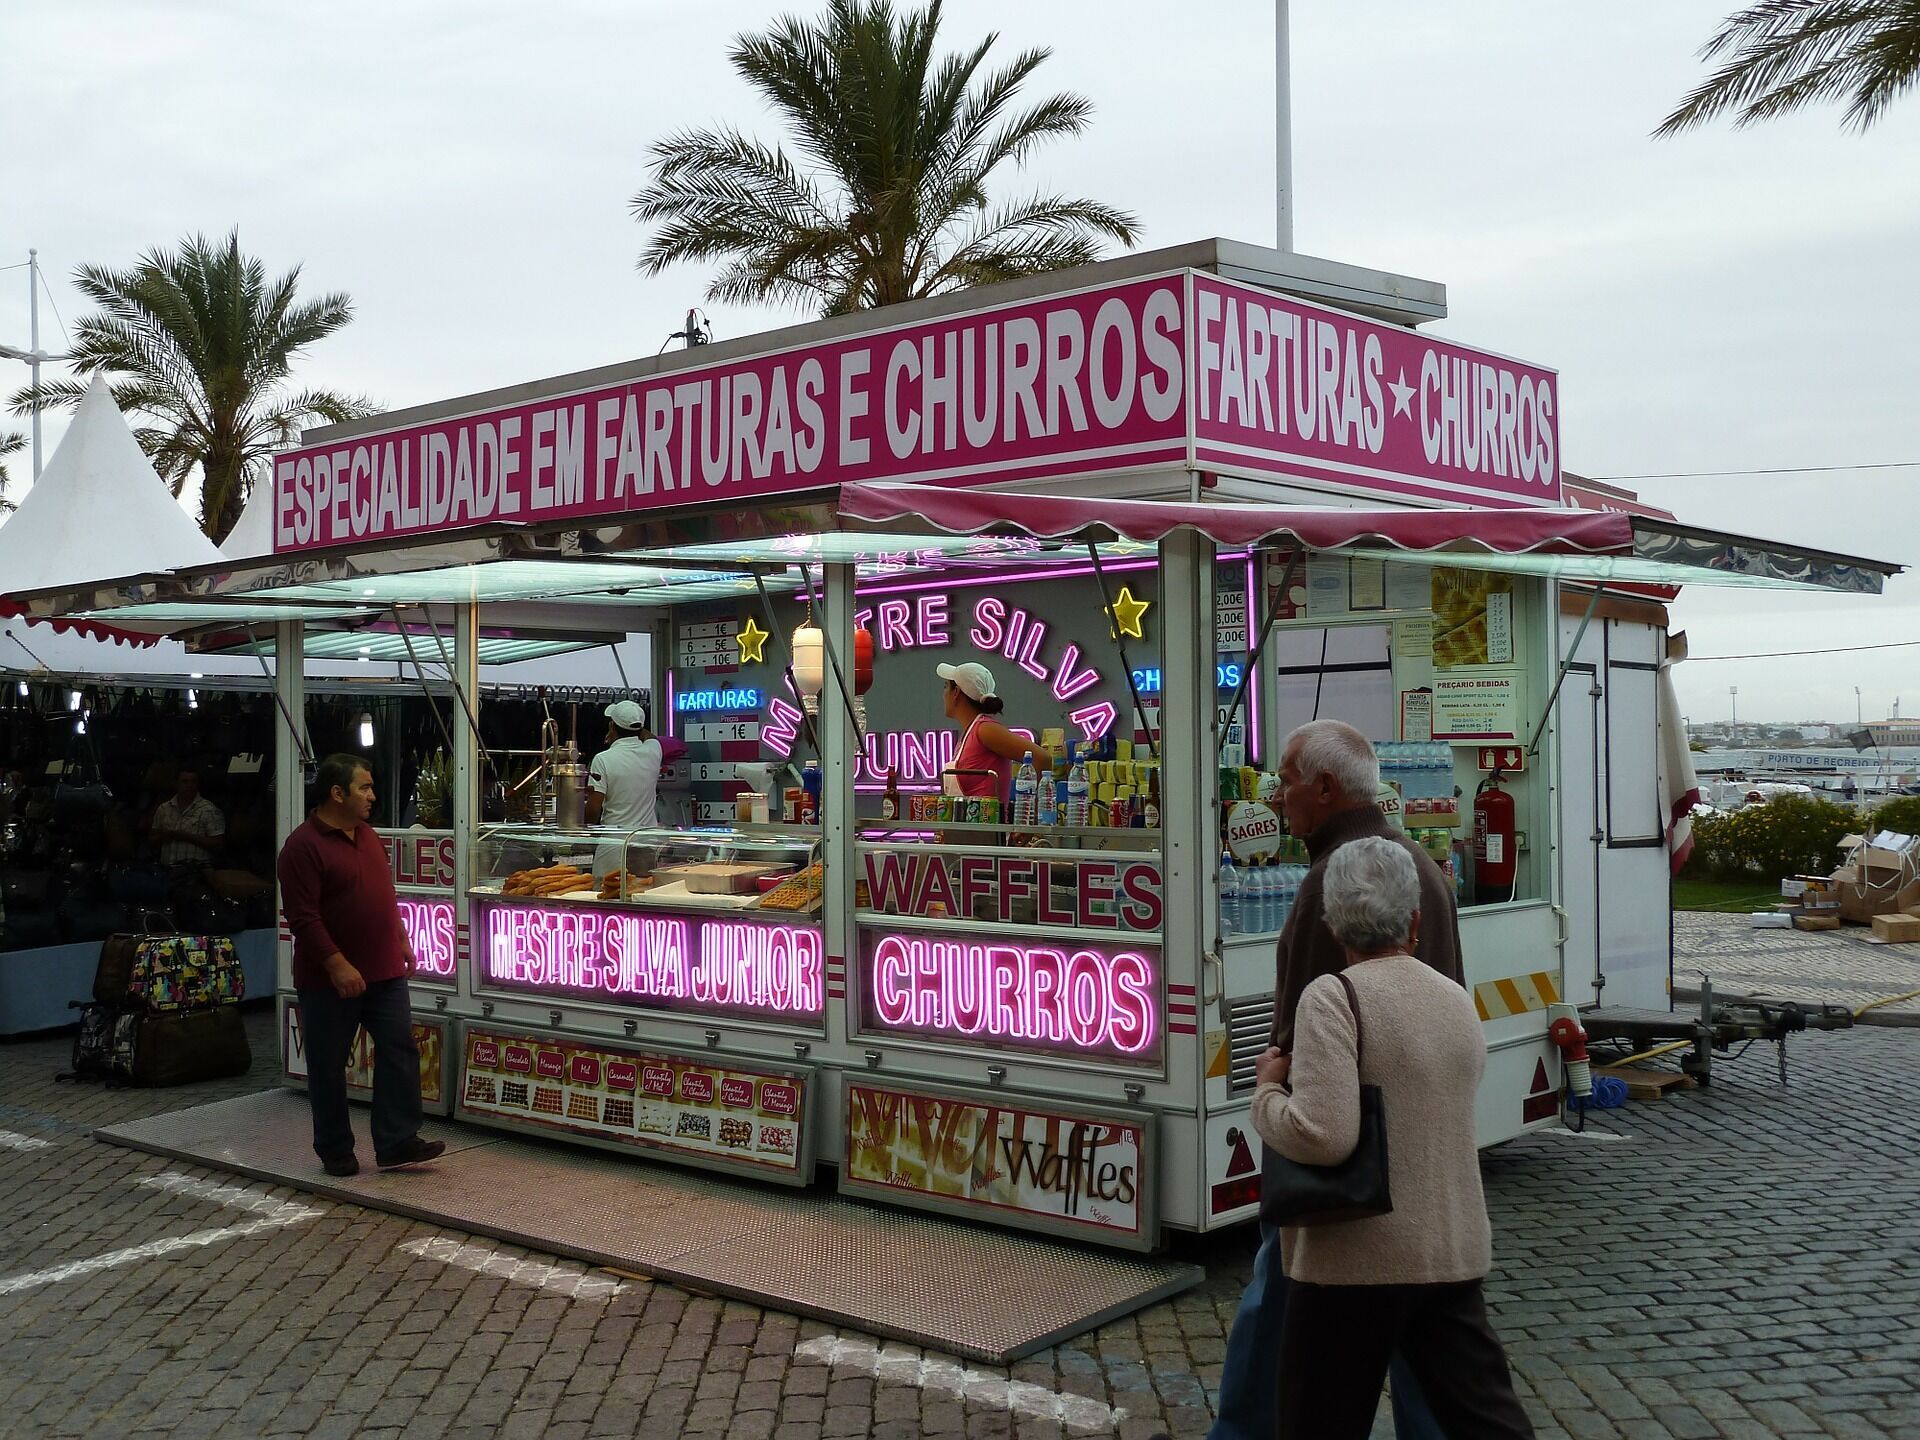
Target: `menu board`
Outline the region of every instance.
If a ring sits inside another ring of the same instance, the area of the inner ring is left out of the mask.
[[[841,1191],[1141,1250],[1150,1249],[1157,1238],[1150,1114],[1064,1106],[1025,1097],[991,1098],[885,1087],[850,1079],[846,1083]]]
[[[613,1042],[533,1033],[469,1023],[462,1037],[463,1063],[457,1115],[511,1128],[557,1131],[601,1145],[645,1150],[678,1162],[745,1173],[799,1186],[810,1178],[812,1151],[808,1114],[810,1071],[759,1066],[716,1056],[627,1046]]]
[[[1511,577],[1482,571],[1440,567],[1432,571],[1431,585],[1434,634],[1431,653],[1438,668],[1513,663],[1513,601]]]
[[[445,1018],[415,1016],[412,1026],[414,1039],[419,1051],[422,1106],[431,1113],[446,1114],[449,1110],[449,1087],[447,1081],[448,1023]],[[304,1089],[309,1073],[297,1002],[290,997],[282,997],[282,1078],[295,1088]],[[348,1096],[362,1100],[372,1099],[373,1043],[364,1029],[356,1031],[347,1069]]]

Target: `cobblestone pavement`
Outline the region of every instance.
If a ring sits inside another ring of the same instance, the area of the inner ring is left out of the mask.
[[[260,1062],[245,1080],[157,1093],[52,1085],[66,1040],[0,1044],[0,1396],[0,1432],[12,1436],[100,1435],[521,1436],[1010,1436],[1204,1434],[1228,1325],[1252,1254],[1242,1233],[1182,1245],[1209,1273],[1202,1288],[1004,1371],[971,1366],[787,1316],[598,1273],[515,1248],[106,1146],[89,1138],[91,1126],[242,1092],[270,1081],[271,1020],[256,1012],[249,1025]],[[1488,1284],[1495,1317],[1542,1435],[1588,1437],[1919,1436],[1920,1170],[1912,1095],[1920,1086],[1920,1036],[1907,1029],[1861,1029],[1803,1040],[1788,1090],[1775,1085],[1769,1050],[1717,1067],[1714,1087],[1595,1116],[1587,1136],[1533,1135],[1488,1153],[1485,1166],[1499,1268]]]
[[[1675,997],[1680,1004],[1698,998],[1702,971],[1711,976],[1716,993],[1760,994],[1841,1004],[1855,1009],[1886,997],[1908,996],[1898,1003],[1874,1007],[1864,1018],[1865,1023],[1920,1026],[1920,965],[1920,944],[1876,944],[1867,928],[1848,926],[1836,931],[1754,930],[1747,917],[1682,912],[1675,914]]]

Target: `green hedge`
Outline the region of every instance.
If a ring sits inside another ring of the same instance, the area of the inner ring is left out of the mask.
[[[1920,834],[1920,796],[1904,796],[1886,802],[1873,812],[1871,828],[1876,831],[1889,830],[1908,835]]]
[[[1813,796],[1785,795],[1729,813],[1697,816],[1693,826],[1694,848],[1684,873],[1695,877],[1771,881],[1801,873],[1828,873],[1841,862],[1839,840],[1862,827],[1858,810]]]

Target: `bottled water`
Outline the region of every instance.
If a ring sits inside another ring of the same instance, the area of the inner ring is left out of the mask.
[[[1256,857],[1247,861],[1240,868],[1240,915],[1243,929],[1246,934],[1262,934],[1266,929],[1264,868]]]
[[[1066,823],[1071,826],[1085,827],[1089,822],[1090,794],[1089,776],[1084,759],[1076,752],[1067,780],[1067,791],[1068,801]]]
[[[1036,822],[1039,827],[1053,827],[1059,823],[1059,808],[1056,787],[1051,770],[1040,781],[1037,787]]]
[[[1240,879],[1231,855],[1223,854],[1219,874],[1220,908],[1220,931],[1223,939],[1244,932]]]
[[[1037,791],[1038,783],[1032,752],[1026,751],[1013,781],[1012,806],[1012,820],[1015,825],[1030,826],[1035,825],[1037,820]]]

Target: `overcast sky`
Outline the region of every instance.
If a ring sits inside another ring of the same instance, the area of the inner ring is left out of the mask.
[[[643,234],[627,212],[652,140],[680,126],[728,121],[775,138],[762,106],[725,64],[727,41],[780,9],[736,0],[472,0],[292,7],[231,0],[7,0],[0,16],[0,266],[37,247],[67,322],[86,308],[67,276],[82,261],[124,267],[146,248],[233,227],[274,272],[300,263],[305,288],[351,293],[357,321],[313,352],[300,377],[400,406],[651,353],[701,296],[702,273],[646,281],[632,268]],[[1662,143],[1647,133],[1701,73],[1692,53],[1712,32],[1722,4],[1543,5],[1534,0],[1323,2],[1293,6],[1296,249],[1446,283],[1451,313],[1441,332],[1560,370],[1566,468],[1595,476],[1920,461],[1913,256],[1920,255],[1920,95],[1865,137],[1840,131],[1834,109],[1740,133],[1725,127]],[[952,0],[946,28],[954,45],[999,30],[1002,48],[1052,47],[1033,90],[1077,89],[1097,107],[1089,135],[1039,154],[1026,180],[1134,209],[1149,247],[1213,235],[1270,243],[1274,221],[1272,5],[1236,1],[1177,8],[1144,0]],[[1920,562],[1919,469],[1625,482],[1688,520],[1903,562]],[[1734,684],[1742,719],[1852,719],[1859,685],[1865,717],[1920,713],[1920,647],[1680,667],[1682,704],[1695,722],[1726,717]],[[1674,608],[1697,657],[1920,640],[1920,580],[1907,576],[1878,601],[1691,591]],[[0,272],[0,342],[25,344],[25,270]],[[736,336],[802,315],[715,308],[716,332]],[[43,305],[42,343],[57,349],[62,326]],[[0,361],[9,394],[26,371]]]

